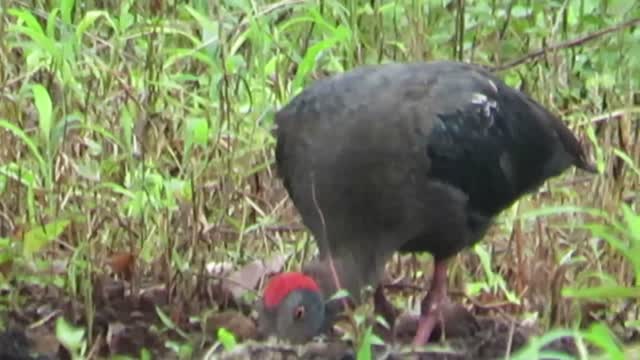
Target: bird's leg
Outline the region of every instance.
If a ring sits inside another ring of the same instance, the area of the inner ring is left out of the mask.
[[[423,300],[421,304],[421,314],[418,325],[418,329],[413,341],[414,346],[420,346],[425,345],[428,341],[441,313],[441,305],[447,296],[447,262],[443,260],[435,261],[431,285],[428,293]]]
[[[384,293],[384,288],[382,284],[380,284],[375,288],[374,299],[374,312],[381,315],[390,327],[393,327],[397,315],[395,309],[392,304],[390,304],[386,297]]]

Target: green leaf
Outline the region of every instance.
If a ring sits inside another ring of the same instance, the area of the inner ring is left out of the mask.
[[[193,345],[189,343],[184,343],[179,346],[179,349],[178,354],[180,359],[194,359],[193,355],[194,349]]]
[[[330,297],[329,301],[331,301],[347,297],[349,296],[349,292],[345,289],[339,289],[334,295]]]
[[[640,287],[631,287],[606,285],[604,286],[598,286],[581,289],[571,288],[564,288],[561,294],[565,297],[578,298],[603,299],[630,298],[640,299]]]
[[[58,16],[57,16],[60,11],[57,7],[51,11],[47,17],[46,28],[46,35],[55,45],[55,33],[57,20]]]
[[[512,71],[507,73],[504,77],[504,81],[510,86],[515,88],[519,88],[520,87],[522,83],[522,79],[518,73],[514,71]]]
[[[554,329],[539,337],[535,336],[531,338],[526,346],[518,351],[510,357],[513,360],[524,360],[546,358],[550,355],[549,352],[542,350],[545,346],[559,339],[569,337],[575,337],[576,333],[570,330],[562,329]],[[549,358],[557,359],[573,359],[572,357],[567,355],[567,356],[552,356]]]
[[[470,296],[474,296],[479,294],[483,291],[490,291],[490,287],[488,283],[486,282],[467,282],[465,285],[465,293],[466,293]]]
[[[27,28],[44,35],[44,32],[40,24],[34,15],[30,12],[26,10],[13,8],[7,11],[9,14],[18,18],[24,22]]]
[[[595,126],[586,126],[586,133],[589,140],[594,146],[595,151],[596,163],[598,173],[602,174],[606,166],[605,156],[603,150],[599,144],[598,137],[595,132]]]
[[[14,250],[15,242],[8,238],[0,237],[0,265],[4,264],[9,261],[13,260],[15,258],[16,254]]]
[[[22,129],[18,127],[6,120],[0,118],[0,128],[4,128],[6,129],[22,140],[36,158],[42,171],[45,171],[47,167],[44,159],[41,155],[35,143]]]
[[[634,212],[628,205],[623,203],[622,208],[625,221],[629,230],[629,233],[632,239],[636,244],[640,245],[640,215]]]
[[[131,13],[136,13],[130,11],[132,6],[133,2],[126,2],[120,6],[120,12],[117,18],[118,24],[116,27],[116,31],[122,32],[126,31],[129,27],[133,25],[135,21],[135,16]]]
[[[11,27],[11,31],[16,31],[25,34],[43,50],[49,53],[49,55],[57,59],[60,56],[54,40],[46,36],[45,32],[36,19],[31,13],[25,10],[9,9],[8,13],[22,20],[27,26],[16,25]]]
[[[600,224],[588,224],[583,226],[590,231],[592,235],[599,237],[605,240],[609,245],[623,254],[628,251],[628,247],[626,243],[620,240],[619,236],[616,233],[616,229],[611,224],[607,226]]]
[[[61,0],[60,2],[60,6],[62,18],[65,24],[70,25],[72,24],[72,13],[74,8],[75,2],[75,0]]]
[[[514,18],[521,18],[529,16],[533,10],[529,7],[528,7],[521,5],[514,5],[512,9],[511,13]]]
[[[57,238],[66,228],[69,224],[69,220],[57,220],[42,226],[38,226],[25,233],[24,238],[24,244],[23,251],[26,256],[30,256],[41,249],[46,245]]]
[[[140,351],[140,360],[150,360],[152,359],[152,355],[150,351],[146,348],[142,348]]]
[[[135,358],[127,355],[118,355],[120,354],[113,356],[108,359],[112,360],[135,360]],[[142,354],[142,351],[141,352]]]
[[[82,328],[77,328],[68,323],[61,315],[56,321],[56,336],[60,343],[72,352],[75,352],[83,346],[83,339],[86,331]]]
[[[163,324],[167,327],[175,331],[181,336],[185,339],[189,339],[188,335],[177,326],[174,323],[169,316],[168,316],[157,306],[156,305],[155,309],[158,316]]]
[[[193,359],[193,346],[189,343],[180,343],[176,341],[168,340],[165,344],[166,347],[174,351],[177,355],[179,359]]]
[[[223,327],[220,327],[217,332],[217,336],[218,340],[222,343],[223,346],[226,351],[230,351],[234,349],[237,344],[234,334]]]
[[[188,121],[186,129],[186,142],[192,144],[204,146],[207,142],[209,135],[209,125],[208,121],[204,118],[193,118]]]
[[[601,323],[596,323],[588,327],[590,328],[582,333],[586,339],[604,350],[608,359],[615,360],[624,360],[625,356],[622,350],[617,343],[615,337],[609,328],[605,325]]]
[[[98,18],[103,17],[105,18],[113,30],[116,31],[116,37],[117,35],[117,28],[113,21],[110,17],[108,13],[104,11],[92,10],[93,11],[88,11],[82,19],[77,25],[75,33],[77,42],[80,43],[84,34],[90,26],[91,28]]]
[[[640,169],[630,157],[624,152],[619,149],[615,148],[613,150],[614,154],[626,163],[626,165],[630,167],[634,172],[636,176],[640,177]]]
[[[52,150],[54,154],[57,149],[63,142],[67,133],[81,127],[81,121],[78,114],[70,114],[60,121],[60,120],[53,122],[49,137],[52,145],[51,151]]]
[[[37,109],[39,113],[39,124],[42,135],[46,142],[49,144],[52,125],[52,102],[48,92],[43,86],[39,84],[35,84],[32,89],[35,103]]]
[[[607,3],[608,4],[607,9],[607,13],[612,16],[618,17],[628,13],[637,3],[637,2],[626,0],[608,0]]]
[[[206,16],[189,6],[185,6],[185,8],[201,27],[201,42],[198,47],[204,46],[209,58],[214,58],[220,43],[220,38],[219,34],[220,28],[218,22]]]
[[[371,345],[372,343],[372,328],[368,327],[363,337],[359,348],[357,354],[357,360],[368,360],[372,359]]]
[[[135,152],[134,145],[136,140],[133,138],[134,120],[136,113],[134,106],[125,106],[121,114],[120,120],[120,124],[122,131],[122,143],[126,144],[126,150],[131,153]]]
[[[34,172],[20,164],[13,162],[4,165],[0,165],[0,174],[1,174],[13,180],[18,182],[24,186],[28,188],[32,188],[36,187],[36,177]]]
[[[316,64],[318,57],[322,51],[327,50],[339,43],[345,41],[351,37],[351,32],[347,27],[340,25],[335,30],[333,36],[316,43],[310,47],[298,67],[298,70],[293,81],[293,89],[296,90],[301,87],[305,78],[313,69]]]

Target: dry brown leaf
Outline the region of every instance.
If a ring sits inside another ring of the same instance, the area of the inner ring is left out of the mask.
[[[135,262],[136,258],[135,254],[128,252],[118,252],[113,255],[106,261],[107,265],[111,268],[114,273],[122,276],[126,280],[130,280],[133,274],[133,271],[135,267]]]
[[[255,323],[249,318],[243,314],[237,311],[230,310],[211,315],[207,317],[204,326],[206,334],[216,336],[218,329],[222,327],[233,333],[239,341],[244,341],[248,339],[255,339],[257,335],[257,329]]]
[[[153,307],[158,306],[162,307],[168,304],[168,295],[164,284],[161,284],[146,288],[140,290],[140,301],[142,306],[153,308]]]
[[[13,268],[13,260],[11,259],[7,259],[6,261],[0,264],[0,273],[4,275],[4,276],[8,276],[11,272]]]
[[[44,355],[51,357],[55,357],[59,350],[60,344],[55,335],[45,327],[38,327],[38,328],[27,331],[27,336],[31,342],[32,346],[32,350],[39,354]]]
[[[170,318],[175,325],[180,328],[186,326],[188,322],[188,318],[186,308],[185,310],[186,305],[183,301],[179,301],[174,303],[170,311]]]
[[[233,273],[227,278],[223,280],[223,289],[229,292],[237,300],[241,298],[247,291],[255,289],[262,278],[268,276],[269,274],[279,272],[283,267],[288,256],[289,255],[276,255],[266,260],[256,260],[248,264]]]
[[[141,324],[126,324],[119,322],[113,322],[108,325],[106,340],[109,351],[112,355],[119,354],[124,355],[139,356],[140,349],[144,347],[148,349],[154,349],[162,346],[158,338],[151,333],[148,326]]]
[[[123,299],[125,296],[125,284],[121,281],[112,279],[105,275],[100,276],[96,276],[93,282],[94,288],[94,295],[97,303],[102,304],[110,303],[116,300]]]
[[[471,337],[476,332],[480,330],[476,318],[464,306],[451,302],[442,304],[442,309],[441,318],[436,325],[430,339],[438,339],[443,336],[446,338],[460,338]],[[416,333],[419,319],[419,314],[405,312],[397,317],[393,326],[393,334],[395,341],[402,343],[411,343],[412,340]]]

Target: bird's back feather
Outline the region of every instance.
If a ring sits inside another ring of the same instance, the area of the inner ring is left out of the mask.
[[[559,174],[573,165],[588,170],[593,170],[577,140],[563,122],[524,94],[507,86],[497,78],[477,66],[452,62],[434,62],[368,66],[315,82],[276,114],[277,132],[276,159],[279,173],[289,194],[317,241],[322,255],[332,255],[356,260],[361,277],[375,277],[370,270],[383,264],[394,251],[428,251],[438,258],[448,257],[479,240],[494,217],[525,193],[536,189],[548,178]]]

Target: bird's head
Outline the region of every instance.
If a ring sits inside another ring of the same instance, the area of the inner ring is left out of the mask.
[[[271,334],[294,343],[306,342],[326,329],[327,318],[325,305],[320,288],[313,278],[298,272],[285,272],[271,278],[264,289],[259,320],[259,326],[262,334]]]

